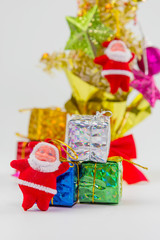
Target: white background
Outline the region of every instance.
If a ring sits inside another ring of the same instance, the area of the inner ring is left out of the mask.
[[[59,208],[52,208],[48,213],[43,213],[32,211],[26,213],[20,208],[21,198],[21,194],[18,188],[9,176],[12,171],[9,166],[9,162],[15,158],[16,148],[16,141],[15,132],[19,132],[27,134],[28,121],[29,115],[26,113],[19,113],[17,109],[35,107],[62,106],[71,97],[71,91],[65,75],[61,72],[55,72],[54,77],[52,77],[43,72],[40,67],[39,60],[44,52],[62,51],[69,36],[69,30],[64,17],[68,15],[75,16],[77,9],[76,0],[0,0],[0,109],[0,134],[1,138],[0,143],[0,157],[1,161],[0,174],[0,189],[2,192],[2,197],[0,197],[0,220],[3,224],[0,233],[0,239],[29,239],[29,237],[37,239],[51,238],[56,239],[83,239],[97,239],[98,237],[109,239],[160,239],[158,227],[160,207],[160,192],[159,188],[160,176],[160,159],[159,155],[160,123],[160,102],[156,104],[151,116],[133,130],[137,145],[138,155],[138,162],[143,165],[148,166],[149,170],[146,174],[151,182],[147,184],[139,184],[135,186],[130,186],[124,185],[123,198],[121,204],[117,206],[92,205],[76,205],[73,209]],[[140,10],[138,16],[146,37],[155,46],[160,46],[160,35],[159,31],[160,19],[159,11],[160,7],[160,2],[157,0],[149,0],[145,3],[140,5]],[[156,81],[160,88],[160,76],[156,76]]]

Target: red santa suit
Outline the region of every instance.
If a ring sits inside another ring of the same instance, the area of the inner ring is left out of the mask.
[[[61,163],[59,160],[59,152],[56,146],[53,145],[45,142],[41,142],[36,145],[33,150],[28,159],[18,160],[13,160],[11,163],[11,167],[15,168],[16,170],[20,171],[20,173],[18,181],[19,186],[23,194],[23,201],[22,206],[25,210],[29,210],[27,209],[31,208],[36,202],[39,209],[45,211],[48,209],[50,201],[55,194],[57,193],[56,186],[56,178],[60,175],[67,171],[69,168],[69,164],[70,163],[66,162]],[[55,150],[56,156],[56,161],[54,162],[41,161],[39,160],[35,157],[35,153],[40,147],[45,145],[46,147],[46,145],[51,147]]]
[[[133,75],[130,69],[129,63],[134,59],[134,54],[130,52],[130,51],[126,46],[124,42],[120,40],[114,40],[110,42],[105,42],[104,41],[103,46],[108,48],[105,49],[104,55],[95,58],[94,61],[96,64],[100,64],[103,67],[102,76],[106,78],[110,84],[111,89],[111,93],[114,94],[116,93],[119,87],[124,91],[127,92],[129,91],[129,82]]]

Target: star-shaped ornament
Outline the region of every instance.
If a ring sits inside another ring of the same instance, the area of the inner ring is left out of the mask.
[[[158,88],[156,86],[154,81],[153,76],[145,75],[142,71],[134,70],[133,69],[134,79],[130,84],[130,86],[134,88],[139,91],[150,104],[153,108],[154,107],[156,100],[160,99],[160,92]]]
[[[95,6],[87,12],[84,16],[74,17],[66,17],[68,23],[71,31],[71,34],[65,48],[67,50],[83,50],[86,54],[92,58],[94,58],[96,54],[97,50],[101,45],[101,43],[105,41],[110,37],[113,35],[113,31],[109,28],[104,25],[100,20],[100,16],[99,15],[97,6]]]

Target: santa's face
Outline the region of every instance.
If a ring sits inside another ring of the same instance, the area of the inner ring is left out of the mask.
[[[48,146],[43,146],[39,147],[39,149],[35,152],[35,156],[38,160],[42,161],[51,162],[55,162],[56,160],[56,155],[55,151],[52,147]]]
[[[127,62],[131,59],[132,55],[130,51],[126,46],[124,42],[120,40],[113,40],[108,46],[105,51],[105,53],[108,57],[110,59],[116,61],[123,62]]]
[[[113,52],[118,51],[125,52],[125,49],[123,44],[119,42],[116,43],[112,45],[110,50]]]

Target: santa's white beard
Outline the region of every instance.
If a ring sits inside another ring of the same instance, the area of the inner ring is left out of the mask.
[[[107,48],[105,51],[105,53],[109,59],[120,62],[129,62],[130,58],[131,60],[132,55],[129,49],[125,49],[127,50],[125,52],[119,51],[110,51],[110,48]]]
[[[58,158],[55,162],[53,162],[41,161],[36,158],[35,155],[31,155],[28,160],[29,165],[35,170],[41,172],[53,172],[57,170],[58,170],[59,167],[61,163]]]

